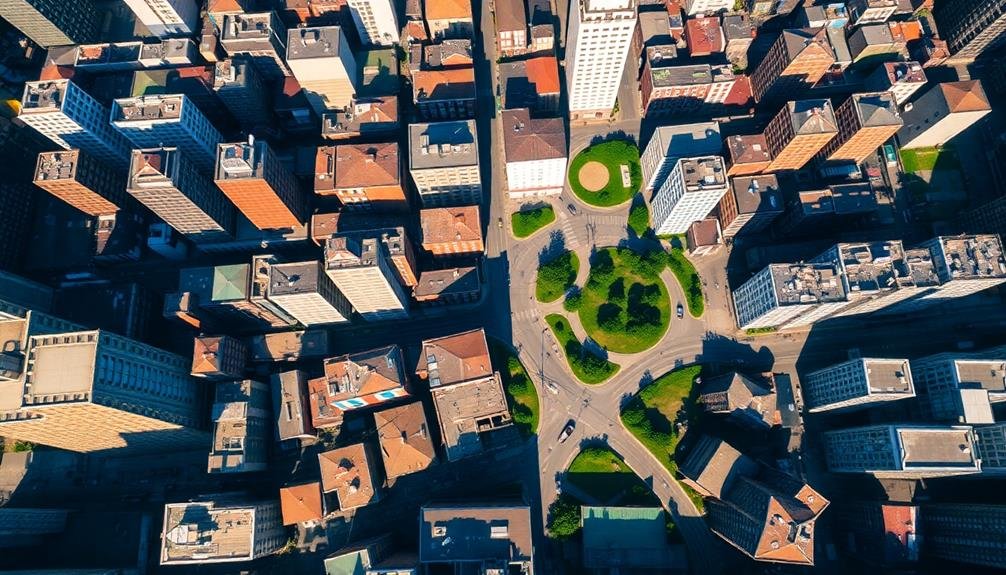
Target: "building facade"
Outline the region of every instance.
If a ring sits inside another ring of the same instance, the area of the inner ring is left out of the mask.
[[[787,100],[801,94],[818,82],[835,62],[835,56],[824,28],[785,29],[750,76],[754,99],[759,102],[767,100]]]
[[[252,502],[242,495],[224,494],[214,498],[165,505],[160,557],[160,565],[195,565],[250,561],[273,554],[284,546],[287,541],[279,500]]]
[[[565,131],[562,121],[556,118],[532,119],[527,108],[501,111],[508,195],[511,199],[555,195],[562,193],[566,177],[567,151]]]
[[[839,133],[833,109],[829,99],[813,100],[791,101],[775,116],[765,129],[765,137],[773,159],[765,171],[770,172],[799,170],[825,147]]]
[[[296,178],[280,161],[269,146],[263,141],[250,138],[248,142],[220,144],[218,148],[214,182],[227,197],[255,227],[264,230],[297,228],[303,226],[306,219],[307,201]]]
[[[479,204],[482,198],[482,186],[479,168],[477,137],[474,120],[421,124],[410,124],[409,129],[410,153],[410,173],[418,191],[424,207],[436,207]]]
[[[954,60],[961,61],[973,60],[988,50],[1001,45],[1006,35],[1006,0],[965,0],[952,3],[941,3],[933,12],[939,28],[941,37],[945,39]]]
[[[448,208],[433,208],[420,210],[420,227],[422,235],[420,241],[423,249],[436,256],[473,255],[483,254],[484,250],[479,209],[477,205]]]
[[[325,269],[328,276],[364,320],[372,321],[408,318],[408,297],[396,274],[395,266],[386,247],[384,239],[378,233],[355,233],[334,236],[325,242]],[[402,242],[405,238],[399,238],[391,241]]]
[[[199,7],[194,0],[125,0],[125,3],[136,16],[136,20],[140,23],[154,36],[160,37],[190,35],[196,32],[199,19]]]
[[[977,122],[992,110],[980,80],[965,81],[941,83],[933,86],[913,103],[910,109],[906,106],[903,116],[904,126],[896,133],[902,149],[922,148],[942,145]]]
[[[262,471],[267,468],[269,448],[273,434],[270,406],[271,399],[269,385],[253,380],[219,382],[215,384],[215,400],[211,413],[213,422],[212,443],[208,459],[207,473],[238,473]]]
[[[348,322],[351,312],[351,308],[347,299],[323,271],[321,261],[300,262],[270,265],[269,273],[270,281],[266,298],[305,326]]]
[[[398,144],[393,142],[376,144],[344,144],[336,146],[325,146],[318,148],[316,157],[315,194],[323,196],[335,195],[347,210],[366,211],[401,211],[407,209],[408,205],[402,183],[402,169]]]
[[[806,408],[811,412],[868,407],[884,402],[915,397],[915,392],[908,360],[900,359],[886,359],[860,358],[850,360],[806,374],[801,379],[801,387]]]
[[[693,158],[683,158],[679,160],[651,202],[651,218],[654,229],[658,235],[686,233],[693,222],[704,219],[718,204],[728,188],[723,159],[719,155]]]
[[[886,62],[881,65],[867,78],[865,87],[869,90],[879,92],[889,92],[893,94],[898,106],[902,106],[921,88],[928,82],[924,69],[918,62],[909,61],[907,62]]]
[[[723,143],[718,122],[702,122],[691,124],[657,127],[640,158],[643,181],[643,189],[648,192],[660,188],[667,176],[676,166],[678,160],[687,157],[697,157],[717,155],[722,151]]]
[[[835,264],[809,263],[805,264],[771,264],[753,276],[732,292],[738,326],[742,329],[777,327],[793,327],[810,324],[829,316],[848,304],[847,293],[840,279],[840,272]]]
[[[389,46],[399,43],[399,32],[394,2],[390,0],[347,0],[346,5],[349,9],[352,18],[362,42],[369,45]]]
[[[340,27],[336,26],[296,28],[288,31],[287,42],[286,61],[292,73],[296,78],[312,108],[319,114],[334,109],[344,109],[350,104],[356,91],[356,81],[357,66],[354,56]]]
[[[43,48],[88,43],[95,41],[100,33],[101,21],[97,8],[92,0],[84,0],[68,3],[61,0],[0,0],[0,16]]]
[[[981,473],[982,460],[976,451],[976,439],[973,429],[969,426],[905,425],[875,425],[824,432],[824,448],[828,469],[834,473],[867,473],[879,478],[890,478],[921,479]]]
[[[125,206],[126,197],[122,173],[109,169],[79,150],[44,152],[39,154],[34,180],[36,185],[88,215],[95,216],[113,214]]]
[[[1006,350],[998,348],[985,352],[970,353],[958,352],[947,352],[921,358],[912,362],[912,373],[917,385],[920,407],[926,421],[974,424],[991,424],[996,423],[992,405],[1006,399]]]
[[[212,173],[217,154],[217,147],[222,141],[222,135],[188,97],[182,94],[169,95],[153,95],[113,100],[111,116],[111,123],[119,133],[131,142],[135,148],[175,147],[181,150],[189,161],[193,162],[202,173],[208,174]]]
[[[272,119],[270,91],[263,76],[250,61],[240,58],[230,58],[217,61],[214,65],[213,89],[219,99],[244,130],[248,131],[257,127],[271,125]]]
[[[775,175],[770,174],[759,176],[737,176],[730,178],[730,187],[720,202],[717,213],[723,237],[728,239],[739,235],[757,232],[763,230],[784,212],[784,198]]]
[[[835,110],[835,117],[838,128],[838,135],[827,143],[821,154],[831,162],[848,162],[859,164],[863,162],[897,132],[903,124],[894,95],[890,93],[858,93],[853,95]]]
[[[944,560],[999,569],[1006,569],[1006,505],[951,503],[926,503],[921,506],[921,531],[924,538],[923,555]]]
[[[636,0],[580,0],[571,7],[567,37],[566,85],[569,91],[569,111],[571,120],[607,119],[610,115],[617,96],[626,59],[637,20]]]

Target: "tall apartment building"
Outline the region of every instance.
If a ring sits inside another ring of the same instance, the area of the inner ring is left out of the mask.
[[[992,109],[979,79],[965,81],[941,83],[933,86],[906,109],[903,114],[904,126],[896,133],[902,149],[922,148],[942,145],[968,128],[989,113]]]
[[[733,8],[734,4],[728,0],[686,0],[684,8],[688,16],[694,16],[706,14],[712,14],[729,11]]]
[[[333,109],[344,109],[350,104],[355,93],[357,64],[340,26],[324,26],[322,27],[296,28],[288,31],[286,61],[312,107],[320,114]]]
[[[923,553],[925,557],[1006,570],[1006,505],[954,503],[924,503],[920,509],[921,520],[920,531],[923,537]]]
[[[801,379],[801,388],[805,406],[811,412],[817,412],[844,409],[869,407],[891,401],[914,397],[915,392],[908,360],[898,359],[859,358],[850,360],[805,374]]]
[[[722,152],[723,144],[718,122],[702,122],[698,123],[656,127],[640,159],[643,181],[643,189],[647,192],[661,188],[668,174],[676,167],[678,160],[682,158],[718,155]]]
[[[893,313],[915,310],[945,302],[956,298],[965,297],[999,285],[1006,281],[1006,261],[1001,240],[998,235],[985,234],[981,235],[939,236],[922,243],[917,247],[928,252],[938,283],[916,297],[889,309]]]
[[[79,150],[44,152],[39,154],[34,179],[36,185],[88,215],[95,216],[113,214],[124,206],[126,198],[122,173],[108,168]]]
[[[883,93],[855,93],[833,112],[838,126],[838,135],[826,144],[821,153],[828,161],[861,163],[879,148],[900,129],[903,124],[894,95],[888,92]]]
[[[770,172],[799,170],[825,147],[839,132],[834,112],[830,101],[826,99],[814,100],[790,101],[773,119],[765,128],[765,137],[773,159],[765,171]]]
[[[569,111],[571,120],[608,119],[617,96],[628,52],[637,21],[636,0],[579,0],[571,5],[567,37],[566,85],[569,91]]]
[[[214,181],[219,188],[253,225],[262,230],[296,228],[304,225],[307,215],[307,201],[295,176],[284,166],[265,142],[250,137],[248,142],[218,145],[216,168]]]
[[[173,147],[133,150],[127,192],[175,230],[196,242],[220,241],[230,238],[234,227],[234,210],[224,195],[199,173],[196,168],[179,149]]]
[[[897,105],[902,106],[911,98],[913,94],[925,85],[928,80],[922,66],[918,62],[911,61],[907,62],[886,62],[880,65],[866,80],[865,89],[877,92],[889,92],[893,94]]]
[[[869,473],[878,478],[890,478],[921,479],[981,473],[982,460],[977,451],[977,442],[973,429],[969,426],[905,425],[875,425],[824,432],[824,450],[829,471],[836,473]]]
[[[372,144],[347,144],[319,147],[316,154],[315,194],[322,196],[336,196],[347,210],[386,211],[401,211],[409,209],[402,180],[402,165],[397,142]]]
[[[841,281],[839,268],[833,264],[770,264],[733,291],[733,298],[738,326],[742,329],[769,327],[790,327],[808,325],[846,306],[848,301],[847,293]]]
[[[408,296],[397,276],[394,264],[382,238],[379,234],[352,233],[329,238],[325,246],[325,269],[328,276],[357,312],[367,321],[378,321],[392,319],[402,319],[408,317]],[[395,241],[406,241],[403,236]]]
[[[220,60],[214,66],[213,90],[224,105],[245,131],[261,126],[268,126],[272,121],[270,90],[263,76],[249,60],[240,57]]]
[[[776,177],[771,174],[756,176],[737,176],[730,178],[730,187],[721,200],[717,212],[723,238],[730,238],[763,230],[784,212],[784,198]]]
[[[269,386],[254,380],[222,381],[215,384],[215,397],[211,413],[213,423],[212,442],[208,458],[207,473],[245,473],[265,470],[267,466],[269,445],[273,438],[272,420],[270,413],[271,396]]]
[[[279,501],[250,501],[241,495],[225,494],[209,499],[165,505],[161,542],[160,565],[195,565],[250,561],[273,554],[287,543]]]
[[[322,269],[322,263],[317,261],[273,264],[269,268],[270,281],[266,298],[305,326],[348,322],[351,312],[349,302]]]
[[[561,194],[565,183],[568,153],[563,122],[559,118],[532,119],[527,108],[501,111],[506,169],[508,197],[512,199]]]
[[[447,208],[434,208],[420,210],[421,245],[423,249],[437,256],[474,255],[484,253],[484,246],[481,229],[481,223],[478,205]]]
[[[968,424],[989,424],[996,423],[991,404],[1006,401],[1006,350],[998,348],[976,353],[947,352],[921,358],[912,362],[912,372],[916,385],[921,410],[926,421],[935,421]]]
[[[408,396],[410,392],[401,350],[396,344],[385,347],[326,359],[323,363],[324,376],[307,382],[312,420],[318,421],[334,411],[341,412],[378,405]]]
[[[934,16],[939,29],[941,38],[945,39],[954,61],[968,61],[976,58],[988,50],[1001,45],[1006,35],[1006,0],[962,0],[961,1],[941,3],[934,8]]]
[[[223,139],[221,135],[209,120],[188,97],[182,94],[153,95],[113,100],[111,116],[111,124],[137,148],[151,148],[165,146],[179,148],[204,174],[212,173],[217,154],[217,148]]]
[[[0,0],[0,16],[43,48],[95,42],[100,32],[101,20],[97,8],[92,0],[83,0],[71,2],[60,0]]]
[[[772,155],[768,148],[767,140],[763,134],[754,134],[750,135],[736,135],[726,138],[726,158],[728,169],[728,176],[733,177],[760,174],[771,164]]]
[[[196,32],[199,19],[199,6],[195,0],[124,0],[126,5],[136,15],[136,20],[144,26],[153,36],[162,37],[171,36],[192,35]]]
[[[80,452],[90,452],[117,449],[141,452],[198,449],[205,446],[208,438],[203,421],[202,393],[196,381],[189,377],[189,359],[108,332],[96,330],[33,335],[27,338],[24,349],[25,367],[22,392],[17,402],[0,412],[0,431],[5,437]]]
[[[800,95],[819,81],[835,62],[835,56],[824,28],[785,29],[751,75],[752,92],[757,102],[766,101],[787,100]]]
[[[409,165],[410,173],[418,191],[424,207],[435,207],[480,204],[482,199],[482,186],[479,168],[478,143],[474,120],[409,125],[409,140],[410,144]]]
[[[261,13],[238,13],[224,15],[220,31],[220,44],[229,57],[241,56],[253,63],[258,72],[270,80],[280,80],[292,74],[285,60],[287,53],[287,30],[276,12],[265,12]]]
[[[361,40],[364,44],[384,46],[391,46],[399,43],[399,29],[395,9],[395,3],[391,0],[347,0],[346,3]]]
[[[809,261],[813,263],[833,264],[838,267],[841,281],[848,295],[849,305],[834,313],[832,317],[870,313],[881,310],[924,292],[938,282],[928,251],[917,249],[905,250],[900,240],[842,243],[834,245]]]
[[[654,229],[658,235],[685,233],[693,222],[703,219],[715,208],[728,189],[725,166],[722,158],[718,156],[681,158],[651,201],[652,222]]]
[[[121,169],[128,166],[131,146],[128,141],[108,124],[109,111],[72,81],[68,80],[26,82],[19,119],[65,150],[79,149],[109,166]]]

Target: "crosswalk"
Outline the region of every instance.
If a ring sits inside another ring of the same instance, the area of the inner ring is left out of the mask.
[[[532,322],[537,320],[537,314],[536,310],[532,309],[524,309],[519,311],[518,311],[513,314],[513,322]]]

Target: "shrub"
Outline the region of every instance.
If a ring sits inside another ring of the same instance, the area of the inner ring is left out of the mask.
[[[517,238],[525,238],[554,221],[555,217],[554,209],[550,206],[544,206],[532,209],[516,212],[511,215],[511,225],[513,233]]]
[[[578,291],[573,291],[567,295],[563,306],[566,311],[573,312],[578,311],[582,305],[583,301],[582,293]]]
[[[575,282],[578,266],[578,260],[573,252],[567,251],[539,266],[537,279],[536,294],[538,300],[547,303],[559,299]]]
[[[621,317],[622,311],[620,307],[614,304],[608,303],[600,305],[597,311],[597,322],[599,327],[610,332],[618,332],[623,328],[624,324]]]
[[[556,539],[569,539],[580,532],[581,512],[580,503],[567,495],[561,495],[550,505],[548,513],[549,518],[547,528],[550,536]]]
[[[609,285],[607,294],[610,301],[621,302],[625,301],[626,294],[624,284],[624,278],[618,278]]]
[[[628,220],[628,225],[635,233],[639,237],[643,237],[646,232],[649,228],[649,213],[646,205],[641,196],[637,196],[637,200],[634,201],[634,204],[629,213]]]

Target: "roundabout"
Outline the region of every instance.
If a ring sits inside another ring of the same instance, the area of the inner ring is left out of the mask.
[[[630,200],[640,188],[642,181],[642,173],[639,160],[639,150],[634,143],[624,140],[610,140],[589,146],[574,157],[570,163],[568,178],[570,187],[577,198],[589,205],[599,207],[611,207],[620,205]]]

